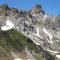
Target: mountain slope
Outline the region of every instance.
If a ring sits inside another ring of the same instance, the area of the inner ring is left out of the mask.
[[[55,16],[50,16],[44,12],[44,11],[41,6],[42,5],[37,4],[39,5],[37,5],[32,9],[28,11],[24,11],[18,10],[14,8],[11,8],[7,9],[7,15],[2,15],[0,14],[1,15],[0,18],[0,29],[3,25],[4,26],[8,27],[8,25],[6,25],[6,23],[7,19],[14,24],[14,28],[12,27],[10,30],[10,31],[9,30],[5,31],[4,32],[1,28],[0,30],[1,32],[0,33],[2,34],[0,38],[1,38],[1,41],[5,41],[4,43],[2,42],[2,45],[6,44],[8,44],[6,46],[8,47],[6,48],[10,48],[8,49],[13,48],[15,50],[16,49],[20,51],[22,48],[24,51],[25,47],[29,47],[27,48],[31,51],[32,50],[37,50],[35,51],[40,53],[38,54],[37,55],[38,55],[40,56],[38,57],[43,56],[43,60],[46,59],[47,60],[51,59],[49,60],[56,60],[51,56],[53,55],[54,57],[54,54],[56,59],[56,55],[59,55],[60,51],[60,28],[58,23],[60,19],[59,19],[57,15],[57,17]],[[40,48],[41,50],[43,52],[40,52]],[[32,53],[35,54],[34,57],[36,54],[34,52]],[[13,30],[11,30],[11,29],[15,29]],[[3,12],[2,14],[4,14]],[[5,39],[7,40],[4,40]]]
[[[29,51],[34,52],[34,53],[30,53],[33,54],[33,56],[35,56],[35,58],[37,60],[38,59],[38,60],[47,59],[47,60],[50,59],[51,56],[51,60],[53,59],[53,56],[50,55],[50,54],[47,53],[46,51],[44,51],[43,49],[41,49],[41,52],[39,52],[40,51],[40,47],[38,47],[32,41],[26,37],[25,36],[15,30],[12,29],[12,30],[3,32],[3,31],[0,31],[0,52],[1,54],[0,54],[0,60],[13,60],[14,59],[14,57],[12,57],[12,55],[11,55],[11,51],[13,51],[13,52],[17,53],[17,56],[20,53],[25,51],[25,47],[29,49]],[[24,58],[24,52],[22,58]],[[46,54],[46,56],[42,54]],[[39,57],[38,55],[40,55]],[[37,58],[36,56],[38,56]],[[48,58],[48,56],[50,57]],[[37,55],[37,54],[39,54]],[[35,51],[35,52],[34,51]],[[18,52],[18,53],[17,53]],[[44,52],[44,53],[43,52]],[[13,54],[13,53],[12,53]],[[41,54],[41,55],[40,55]],[[21,57],[21,56],[20,56]],[[4,58],[3,58],[4,57]],[[40,58],[39,58],[40,57]]]
[[[11,58],[11,50],[15,50],[15,49],[19,51],[22,50],[23,50],[24,45],[22,44],[25,44],[25,43],[27,39],[22,35],[19,35],[21,34],[16,31],[12,30],[10,31],[8,31],[4,32],[0,31],[0,54],[1,52],[0,56],[0,60],[9,60],[10,57],[10,60],[11,60],[12,56]],[[3,58],[4,56],[5,58],[6,59]],[[21,39],[21,43],[20,41]],[[22,42],[23,42],[24,43],[22,43]],[[13,60],[13,59],[12,58],[12,60]]]

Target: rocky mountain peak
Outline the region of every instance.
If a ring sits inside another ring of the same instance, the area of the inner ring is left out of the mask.
[[[41,5],[39,4],[37,4],[33,7],[32,12],[33,13],[38,13],[42,12],[44,15],[45,12],[43,10]]]
[[[2,5],[4,6],[3,12],[1,9],[0,12],[1,13],[0,16],[1,14],[0,21],[0,27],[4,27],[4,29],[8,27],[9,28],[10,28],[10,26],[11,25],[13,24],[11,24],[9,25],[9,23],[4,25],[2,24],[5,22],[7,21],[3,21],[8,19],[10,23],[12,23],[13,23],[14,27],[15,28],[12,27],[11,29],[15,29],[19,32],[21,33],[33,41],[37,46],[41,46],[43,49],[44,50],[51,54],[52,56],[54,53],[55,56],[59,54],[57,53],[60,53],[60,26],[59,28],[60,24],[59,25],[60,21],[60,17],[59,19],[60,16],[58,17],[59,16],[55,17],[49,16],[49,15],[45,13],[41,5],[38,4],[32,8],[32,10],[27,11],[19,10],[15,8],[11,8],[7,9],[7,14],[9,15],[5,16],[2,16],[5,14],[6,10],[5,9],[7,6]],[[5,17],[6,17],[6,19],[2,19]],[[7,29],[9,30],[11,30],[9,29]],[[47,60],[49,60],[48,58]],[[1,26],[2,25],[4,26]]]

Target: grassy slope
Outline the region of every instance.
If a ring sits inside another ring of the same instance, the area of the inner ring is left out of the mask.
[[[36,55],[34,55],[37,60],[45,60],[43,58],[46,58],[46,60],[50,59],[51,58],[51,60],[54,60],[54,58],[45,51],[43,49],[39,49],[38,46],[35,45],[31,40],[15,30],[12,29],[12,30],[3,32],[3,31],[0,31],[0,60],[9,60],[9,59],[11,60],[12,58],[11,58],[11,54],[10,53],[11,53],[12,48],[13,50],[16,50],[20,52],[25,49],[25,47],[28,47],[29,51],[31,51],[32,54],[32,51],[36,52],[37,53]],[[5,57],[4,59],[1,58]],[[42,55],[42,58],[41,55]],[[37,55],[37,54],[39,54]],[[6,58],[6,59],[5,59]]]
[[[15,30],[11,29],[13,30],[7,31],[3,32],[5,31],[0,31],[0,60],[5,60],[5,59],[6,58],[6,60],[7,60],[10,59],[11,60],[11,54],[10,55],[11,51],[11,50],[15,50],[20,52],[26,48],[24,47],[28,47],[31,51],[35,45],[36,44],[31,43],[33,42],[28,41],[28,38],[23,35]],[[4,56],[5,58],[3,59],[2,59]]]

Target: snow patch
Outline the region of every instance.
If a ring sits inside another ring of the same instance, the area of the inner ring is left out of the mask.
[[[36,15],[34,14],[31,16],[36,17]]]
[[[56,40],[56,42],[59,42],[59,40]]]
[[[39,35],[39,28],[38,25],[36,29],[37,33],[35,35],[33,32],[33,34],[42,39],[43,39],[43,37]]]
[[[24,59],[16,58],[18,59],[13,59],[16,60],[22,60]]]
[[[32,34],[34,35],[42,39],[43,39],[43,37],[34,33]]]
[[[43,19],[45,19],[49,16],[46,15],[45,14]]]
[[[27,59],[30,60],[32,59]]]
[[[50,41],[48,40],[49,43],[53,44],[52,38],[54,37],[44,28],[42,29],[47,36],[49,36]]]
[[[39,36],[39,27],[37,27],[37,34],[35,35]]]
[[[54,51],[49,49],[44,49],[50,52],[55,54],[60,53],[58,51]]]
[[[11,21],[10,22],[8,18],[5,24],[5,25],[2,26],[1,29],[3,31],[9,30],[13,28],[14,26],[14,25]]]
[[[60,55],[56,55],[57,58],[60,59]]]

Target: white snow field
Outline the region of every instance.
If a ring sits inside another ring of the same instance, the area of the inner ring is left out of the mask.
[[[8,18],[5,23],[6,24],[2,26],[1,29],[3,31],[9,30],[13,28],[14,26],[14,25],[11,21],[10,22]]]

